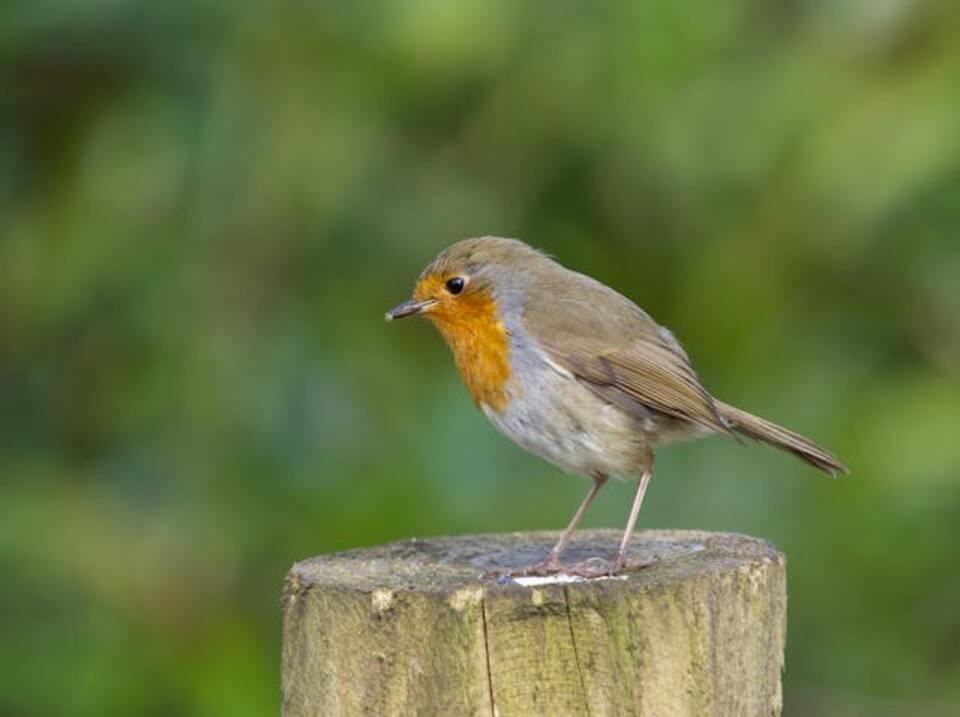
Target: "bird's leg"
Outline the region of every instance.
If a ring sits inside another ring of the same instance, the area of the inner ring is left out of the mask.
[[[558,559],[575,531],[577,526],[588,508],[602,487],[608,480],[607,475],[595,474],[593,478],[593,484],[588,493],[578,508],[566,529],[562,533],[557,542],[543,561],[527,567],[506,572],[507,575],[545,575],[559,572],[564,569]]]
[[[547,558],[544,563],[560,568],[559,558],[576,529],[581,519],[601,488],[606,483],[608,479],[605,475],[598,474],[593,477],[593,483],[587,495],[578,508],[566,529],[563,532],[557,542],[551,550]]]
[[[613,559],[609,561],[599,558],[592,558],[573,566],[565,572],[582,577],[589,578],[615,574],[627,567],[626,553],[629,542],[635,527],[644,496],[652,474],[652,467],[647,467],[639,480],[626,527],[619,547]],[[653,563],[649,562],[630,566],[638,568],[645,567]]]
[[[612,573],[616,573],[622,570],[626,565],[626,553],[630,539],[633,533],[646,490],[652,475],[652,471],[649,467],[642,475],[638,483],[637,491],[636,491],[628,520],[619,548],[612,562]]]

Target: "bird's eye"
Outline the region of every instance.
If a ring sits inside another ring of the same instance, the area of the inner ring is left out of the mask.
[[[453,277],[446,282],[446,289],[450,294],[455,295],[461,293],[465,285],[465,280],[460,277]]]

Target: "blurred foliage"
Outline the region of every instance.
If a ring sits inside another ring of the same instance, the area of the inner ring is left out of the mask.
[[[407,296],[417,271],[445,244],[468,235],[519,236],[625,292],[678,334],[715,393],[821,440],[852,466],[853,476],[832,483],[779,453],[715,439],[662,451],[641,525],[741,531],[770,538],[789,555],[790,622],[785,694],[788,715],[948,715],[960,709],[960,371],[960,5],[909,0],[708,0],[538,4],[409,0],[403,2],[40,0],[0,5],[0,666],[0,713],[7,715],[264,715],[279,710],[280,588],[288,565],[311,554],[410,536],[562,527],[586,488],[498,437],[465,395],[441,341],[425,324],[384,325],[382,311]],[[620,483],[601,496],[586,524],[622,526],[632,489]]]

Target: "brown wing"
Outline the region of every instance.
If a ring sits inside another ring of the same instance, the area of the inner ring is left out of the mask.
[[[703,388],[684,351],[669,332],[656,324],[645,312],[620,294],[586,276],[563,270],[567,276],[562,282],[551,276],[541,278],[545,290],[528,294],[551,298],[528,301],[524,313],[524,325],[551,359],[600,395],[622,406],[635,406],[638,413],[651,409],[732,435],[732,431],[720,416],[710,394]]]

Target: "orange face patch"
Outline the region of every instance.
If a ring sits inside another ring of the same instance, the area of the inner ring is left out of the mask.
[[[468,391],[476,404],[484,403],[500,414],[508,402],[505,386],[510,374],[508,359],[509,348],[505,328],[498,317],[494,298],[486,291],[469,287],[460,295],[452,296],[443,287],[450,276],[427,276],[418,282],[413,295],[415,300],[435,299],[437,303],[423,314],[433,322],[453,352],[455,362]]]

